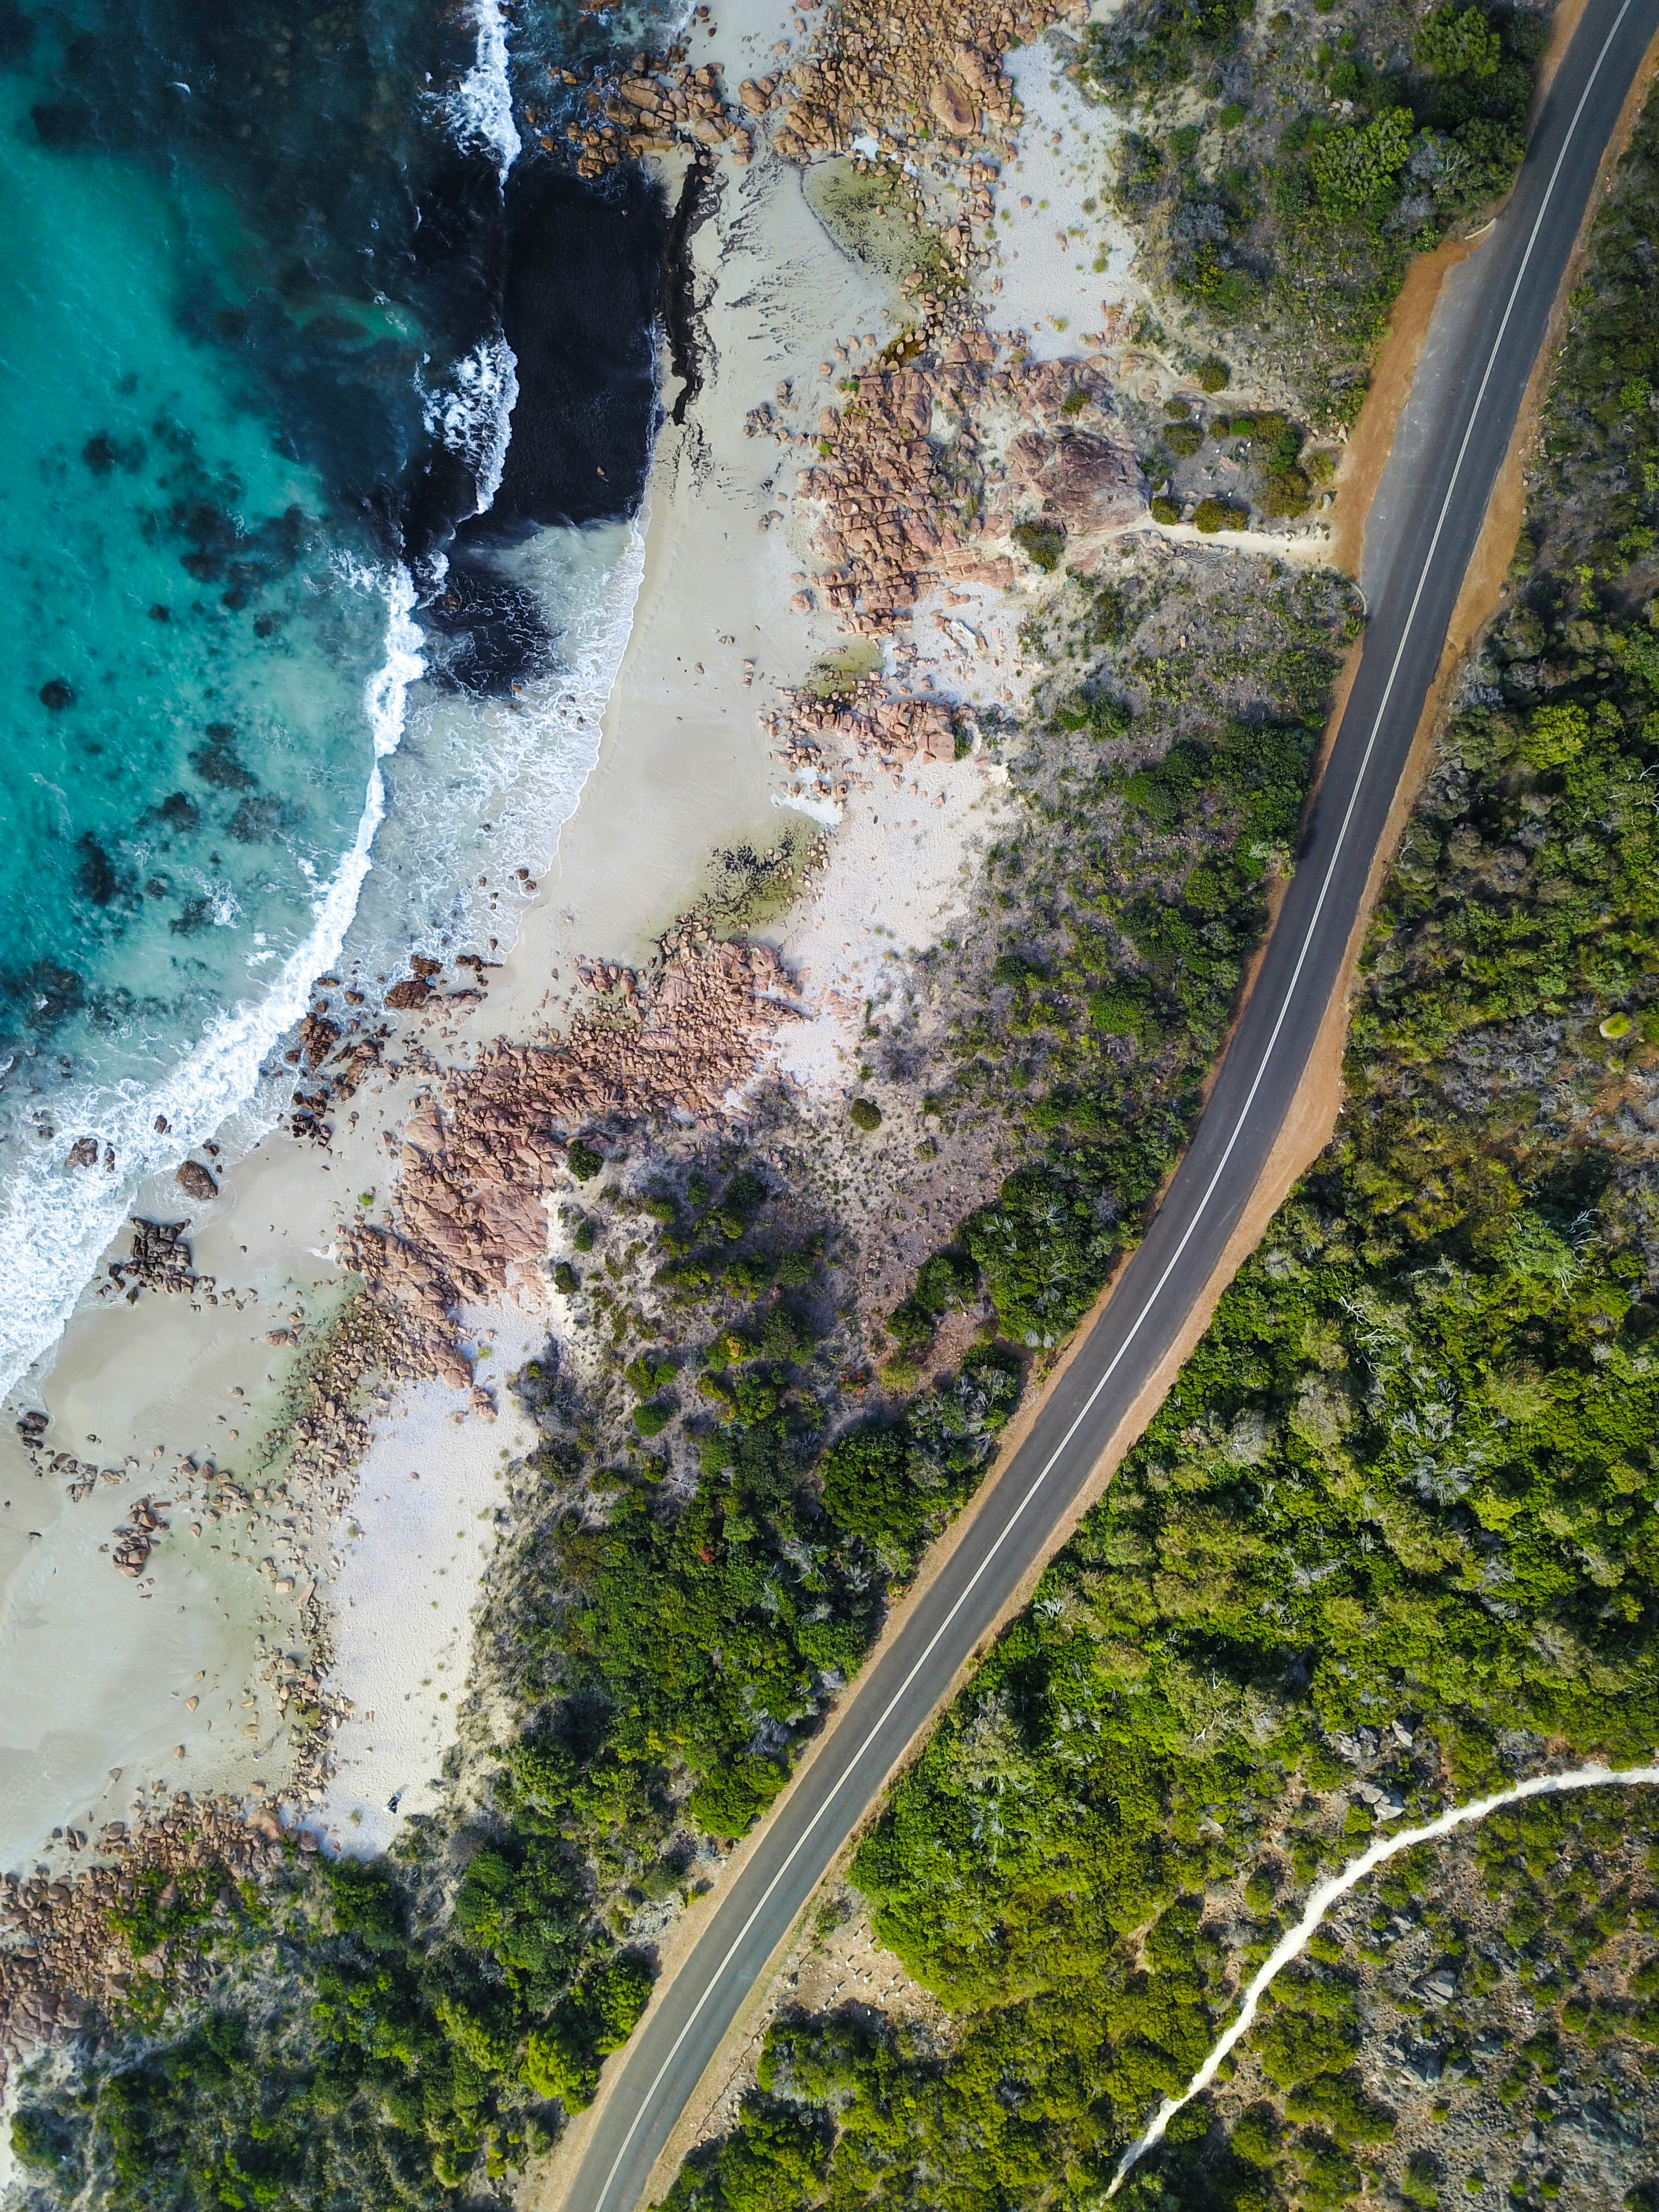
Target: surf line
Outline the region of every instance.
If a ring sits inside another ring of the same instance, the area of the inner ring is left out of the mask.
[[[1114,2197],[1136,2164],[1163,2139],[1171,2118],[1212,2084],[1222,2063],[1253,2025],[1261,1997],[1279,1972],[1303,1951],[1332,1905],[1393,1856],[1474,1822],[1508,1805],[1536,1796],[1612,1785],[1659,1786],[1659,1765],[1614,1770],[1595,1764],[1556,1774],[1534,1777],[1511,1789],[1447,1811],[1423,1826],[1384,1836],[1311,1891],[1300,1918],[1283,1936],[1248,1985],[1237,2015],[1217,2042],[1184,2092],[1178,2098],[1166,2100],[1144,2133],[1124,2152],[1104,2196]]]

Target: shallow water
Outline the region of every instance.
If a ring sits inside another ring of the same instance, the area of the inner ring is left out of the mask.
[[[655,407],[652,331],[663,211],[637,178],[594,193],[522,149],[509,71],[552,120],[548,64],[608,35],[639,36],[639,17],[605,30],[550,5],[508,24],[495,0],[444,17],[411,0],[343,0],[323,15],[276,0],[208,11],[179,0],[27,10],[0,0],[0,422],[7,441],[7,591],[0,600],[0,781],[10,835],[0,843],[0,1388],[52,1344],[143,1176],[172,1165],[252,1098],[251,1132],[280,1104],[280,1048],[319,971],[397,974],[410,945],[511,936],[510,870],[544,866],[590,764],[639,579],[638,507]]]

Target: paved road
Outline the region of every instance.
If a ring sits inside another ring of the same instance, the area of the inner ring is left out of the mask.
[[[629,2051],[566,2199],[566,2212],[631,2212],[690,2095],[746,1996],[820,1877],[1033,1562],[1037,1561],[1212,1273],[1284,1123],[1333,990],[1466,569],[1605,147],[1640,58],[1659,25],[1659,0],[1591,0],[1539,118],[1515,194],[1481,251],[1442,434],[1406,516],[1300,856],[1257,980],[1192,1145],[1110,1302],[938,1577],[876,1666],[860,1680],[831,1739],[784,1802]]]

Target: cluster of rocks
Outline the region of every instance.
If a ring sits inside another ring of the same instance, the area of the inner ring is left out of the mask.
[[[298,1047],[287,1056],[309,1072],[314,1072],[328,1056],[342,1034],[340,1025],[331,1018],[320,1007],[314,1006],[308,1010],[301,1025]]]
[[[191,1248],[185,1237],[187,1221],[160,1221],[133,1216],[131,1248],[126,1258],[110,1262],[107,1275],[118,1289],[125,1288],[128,1303],[134,1303],[143,1291],[200,1292],[214,1287],[214,1279],[193,1271]]]
[[[933,353],[860,377],[845,407],[823,410],[818,426],[819,461],[801,472],[800,495],[819,507],[811,542],[827,567],[817,582],[849,629],[873,635],[892,629],[931,589],[963,581],[998,586],[1016,580],[1022,569],[996,547],[1019,522],[1043,522],[1079,544],[1095,543],[1135,523],[1145,512],[1144,486],[1134,453],[1115,436],[1076,427],[1075,417],[1086,407],[1106,420],[1109,393],[1103,377],[1093,365],[1000,359],[990,335],[969,330],[948,339]],[[749,416],[753,431],[792,438],[765,405]],[[1002,456],[988,447],[988,426],[1000,419],[1013,426]]]
[[[885,0],[839,0],[809,56],[790,73],[789,98],[772,137],[775,151],[792,160],[843,151],[859,137],[873,136],[882,154],[900,158],[925,145],[930,152],[966,153],[972,143],[1012,129],[1018,112],[1013,88],[1001,69],[1001,57],[1056,20],[1086,15],[1086,0],[986,4],[984,0],[896,10]]]
[[[106,1826],[95,1845],[104,1862],[66,1876],[0,1877],[0,1924],[10,1940],[0,1942],[0,2087],[15,2062],[30,2050],[64,2040],[99,2025],[117,2008],[138,1971],[168,1979],[186,1961],[183,1948],[169,1940],[140,1960],[111,1919],[150,1891],[158,1874],[167,1878],[155,1903],[162,1912],[176,1899],[180,1876],[221,1877],[212,1915],[223,1917],[236,1908],[234,1883],[264,1879],[284,1862],[283,1832],[274,1814],[260,1808],[245,1816],[227,1801],[194,1802],[182,1795],[161,1815],[129,1832],[120,1821]],[[63,1838],[72,1852],[88,1847],[86,1835],[72,1830]]]
[[[142,1574],[158,1536],[166,1531],[167,1525],[160,1516],[159,1508],[172,1504],[168,1499],[154,1500],[146,1496],[132,1504],[126,1520],[112,1531],[116,1542],[112,1561],[118,1571],[136,1581]]]
[[[1094,433],[1062,428],[1045,432],[1025,432],[1012,440],[1005,462],[1006,479],[1016,501],[1024,493],[1032,521],[1060,529],[1068,539],[1097,540],[1137,521],[1146,507],[1139,460],[1130,448]]]
[[[781,98],[778,79],[744,80],[735,106],[725,97],[719,72],[712,65],[690,66],[683,46],[675,46],[661,58],[640,55],[611,88],[596,85],[588,88],[584,99],[590,119],[567,124],[565,136],[578,149],[577,174],[596,178],[617,161],[672,149],[678,144],[727,148],[736,163],[746,166],[755,153],[753,123]]]
[[[884,768],[895,768],[915,757],[947,762],[955,757],[956,743],[951,711],[944,701],[928,696],[890,696],[881,677],[861,678],[847,690],[825,697],[805,690],[785,695],[784,705],[764,718],[780,757],[796,772],[822,774],[823,741],[828,738],[878,759]]]
[[[103,1466],[82,1459],[72,1450],[48,1448],[49,1415],[33,1409],[18,1419],[16,1429],[37,1478],[64,1480],[69,1500],[78,1504],[91,1497],[100,1485],[114,1487],[137,1477],[142,1470],[138,1456],[128,1453],[119,1466]],[[229,1488],[232,1497],[246,1502],[226,1477],[219,1477],[211,1459],[198,1464],[190,1454],[179,1454],[170,1479],[185,1493],[200,1483],[206,1493],[213,1493],[215,1486],[223,1481]],[[147,1510],[171,1501],[146,1499],[140,1502]],[[155,1461],[164,1456],[159,1449],[151,1455]]]
[[[70,1501],[79,1503],[91,1496],[100,1481],[117,1486],[139,1468],[137,1460],[129,1457],[122,1467],[101,1468],[95,1463],[81,1461],[74,1453],[64,1449],[47,1450],[46,1437],[50,1418],[42,1411],[33,1409],[24,1413],[15,1424],[18,1436],[33,1464],[33,1471],[37,1478],[56,1477],[65,1481]]]
[[[325,1524],[345,1507],[349,1493],[349,1475],[372,1441],[369,1425],[356,1401],[362,1384],[374,1374],[422,1379],[433,1371],[430,1362],[411,1355],[406,1312],[386,1306],[372,1296],[351,1298],[331,1321],[315,1357],[301,1364],[291,1381],[283,1429],[289,1482],[307,1486],[312,1509]],[[377,1249],[380,1241],[356,1225],[342,1237],[345,1256],[351,1261],[366,1238]]]
[[[499,1043],[472,1067],[457,1070],[410,1116],[403,1152],[397,1234],[358,1231],[354,1255],[372,1279],[393,1291],[428,1345],[457,1296],[485,1297],[505,1285],[509,1267],[540,1261],[548,1247],[547,1197],[564,1167],[568,1138],[600,1120],[634,1120],[668,1113],[705,1119],[719,1115],[731,1092],[751,1078],[766,1042],[795,1005],[793,985],[770,948],[718,940],[701,924],[670,935],[657,975],[647,978],[620,969],[592,970],[607,1001],[577,1018],[564,1041],[543,1046]],[[454,1351],[447,1376],[459,1388],[465,1361]]]
[[[301,1024],[299,1042],[285,1056],[290,1064],[301,1066],[311,1082],[296,1085],[290,1100],[289,1125],[293,1136],[327,1146],[333,1130],[326,1117],[332,1105],[350,1099],[361,1081],[382,1062],[386,1031],[362,1032],[362,1017],[353,1015],[344,1024],[334,1018],[325,1001],[312,1006]],[[386,1006],[405,1011],[424,1005],[433,991],[430,978],[440,964],[417,957],[411,964],[416,973],[391,987],[385,998]],[[361,994],[348,992],[346,998],[356,1000]]]
[[[113,1487],[126,1480],[130,1468],[100,1468],[94,1464],[80,1461],[71,1453],[60,1451],[54,1454],[35,1470],[41,1474],[49,1473],[66,1478],[67,1494],[71,1502],[81,1503],[92,1495],[100,1481]]]

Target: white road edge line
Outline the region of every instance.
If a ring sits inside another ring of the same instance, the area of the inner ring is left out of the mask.
[[[848,1762],[840,1778],[779,1869],[716,1968],[652,2081],[609,2170],[594,2211],[604,2212],[617,2175],[663,2081],[737,1953],[799,1856],[1062,1457],[1140,1332],[1204,1218],[1251,1113],[1296,993],[1348,834],[1486,392],[1559,174],[1605,58],[1634,0],[1622,0],[1574,110],[1544,191],[1481,379],[1388,677],[1315,905],[1273,1026],[1218,1165],[1171,1256],[1092,1391],[889,1703]]]

